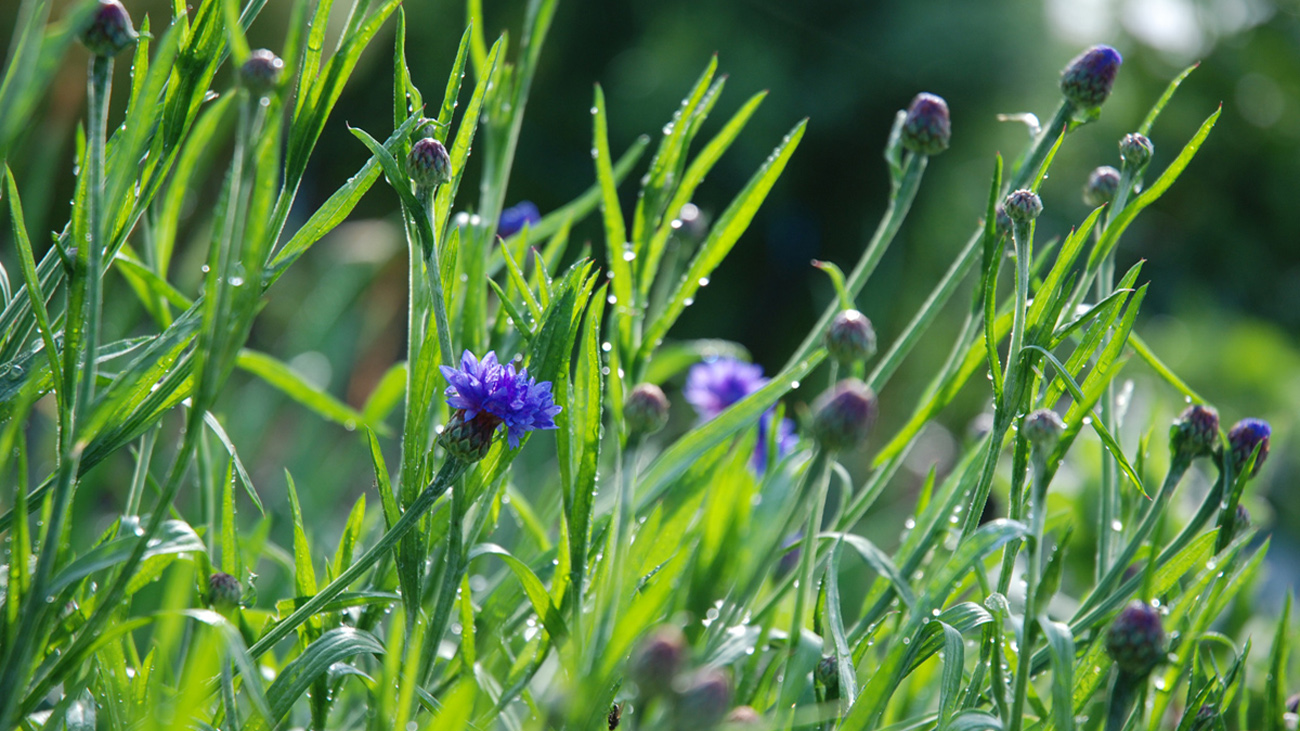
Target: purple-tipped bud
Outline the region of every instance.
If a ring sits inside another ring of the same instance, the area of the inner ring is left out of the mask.
[[[1088,49],[1073,59],[1062,71],[1060,84],[1061,90],[1066,99],[1081,109],[1090,109],[1100,106],[1110,95],[1117,73],[1122,62],[1122,56],[1114,49],[1103,44]]]
[[[1228,436],[1235,472],[1244,469],[1246,463],[1258,447],[1258,453],[1250,476],[1254,477],[1262,466],[1268,454],[1271,429],[1267,422],[1259,419],[1248,418],[1238,422],[1230,429]]]
[[[129,14],[119,0],[100,0],[92,15],[91,20],[81,35],[82,42],[94,55],[111,58],[136,42],[138,35],[135,31]]]
[[[680,629],[670,626],[661,626],[643,639],[633,652],[628,665],[627,675],[638,687],[643,697],[655,697],[668,692],[673,686],[674,680],[686,662],[687,654],[686,640]]]
[[[1291,713],[1300,713],[1300,693],[1296,693],[1289,697],[1286,702],[1286,710]]]
[[[825,449],[831,451],[843,451],[855,448],[864,442],[876,418],[877,406],[875,394],[866,384],[854,377],[842,381],[820,396],[815,404],[812,428],[813,438]]]
[[[1112,202],[1119,188],[1120,180],[1120,172],[1111,166],[1101,166],[1092,171],[1083,190],[1083,199],[1085,204],[1094,208]]]
[[[278,84],[284,68],[284,61],[268,49],[259,49],[252,52],[248,58],[240,67],[239,74],[241,82],[252,92],[259,95],[266,95],[275,89]]]
[[[818,663],[814,670],[814,681],[823,688],[826,699],[839,699],[839,672],[838,661],[834,655],[823,657]]]
[[[999,238],[1012,234],[1013,222],[1002,202],[995,205],[995,232]]]
[[[407,159],[407,173],[418,188],[431,189],[451,181],[452,174],[450,157],[443,144],[435,138],[425,137],[414,143]]]
[[[1044,208],[1041,199],[1036,193],[1029,190],[1022,189],[1010,193],[1006,198],[1003,205],[1006,212],[1013,223],[1029,223],[1038,217]]]
[[[1065,429],[1064,421],[1051,409],[1039,409],[1025,416],[1022,425],[1021,432],[1029,443],[1034,454],[1045,458],[1055,449]]]
[[[209,587],[209,603],[219,611],[229,611],[239,606],[242,593],[239,581],[232,575],[220,572],[216,572],[210,576],[208,583]]]
[[[1173,423],[1170,430],[1170,448],[1172,453],[1188,460],[1211,455],[1218,443],[1219,435],[1219,418],[1217,412],[1210,406],[1195,404],[1187,407]]]
[[[624,420],[630,435],[648,435],[660,431],[668,421],[670,404],[662,390],[656,385],[649,383],[641,383],[633,388],[624,405]]]
[[[939,154],[948,148],[951,135],[951,127],[949,111],[945,100],[935,94],[921,93],[914,98],[907,111],[901,134],[902,142],[905,148],[919,154],[930,156]]]
[[[449,456],[469,465],[480,460],[487,454],[497,428],[504,422],[501,418],[486,411],[481,411],[472,418],[466,418],[466,411],[458,408],[452,414],[440,437],[439,441]]]
[[[1119,149],[1121,158],[1125,167],[1134,170],[1139,170],[1147,165],[1154,153],[1154,146],[1150,139],[1139,133],[1131,133],[1124,136],[1119,143]]]
[[[761,714],[751,706],[743,705],[735,708],[728,714],[725,720],[728,725],[737,726],[759,726],[763,725],[763,720]]]
[[[1240,533],[1250,527],[1252,523],[1249,510],[1243,505],[1238,503],[1235,513],[1234,528],[1234,534]]]
[[[731,707],[732,695],[730,681],[723,672],[715,668],[704,668],[691,676],[678,686],[679,693],[677,708],[679,720],[683,722],[679,727],[689,726],[694,729],[710,729],[723,720]]]
[[[839,312],[831,323],[825,337],[825,345],[831,356],[843,365],[847,366],[870,359],[875,354],[877,347],[876,336],[870,320],[859,311],[851,309]]]
[[[1121,671],[1134,676],[1145,676],[1164,659],[1166,652],[1166,639],[1159,612],[1145,602],[1133,601],[1112,622],[1106,638],[1107,651]]]

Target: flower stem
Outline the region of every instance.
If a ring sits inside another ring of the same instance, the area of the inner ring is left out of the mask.
[[[466,499],[466,486],[463,481],[451,490],[451,506],[447,536],[447,546],[441,584],[437,594],[434,614],[425,637],[422,663],[423,673],[427,680],[434,666],[442,636],[445,632],[459,590],[464,569],[463,548],[464,519],[468,507]]]

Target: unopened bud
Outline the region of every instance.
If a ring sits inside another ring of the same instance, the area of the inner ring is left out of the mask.
[[[999,239],[1012,234],[1013,222],[1002,202],[995,205],[995,231]]]
[[[284,61],[268,49],[259,49],[252,52],[246,61],[241,65],[239,73],[241,81],[251,92],[261,95],[266,95],[275,89],[279,82],[284,66]]]
[[[1064,421],[1051,409],[1039,409],[1025,416],[1022,425],[1021,432],[1029,443],[1033,452],[1043,458],[1050,454],[1056,447],[1065,429]]]
[[[209,603],[219,611],[226,611],[231,610],[239,606],[242,593],[239,581],[232,575],[221,572],[216,572],[211,575],[208,582],[209,588]]]
[[[1111,625],[1106,638],[1107,651],[1121,671],[1134,676],[1145,676],[1164,659],[1166,651],[1166,639],[1159,612],[1145,602],[1134,601],[1121,611]]]
[[[854,377],[842,381],[820,396],[814,406],[812,430],[814,439],[825,449],[831,451],[843,451],[855,448],[864,442],[876,418],[877,406],[875,394],[866,384]]]
[[[648,435],[660,431],[668,421],[670,404],[666,396],[658,386],[651,383],[641,383],[633,388],[627,397],[623,413],[625,423],[630,434],[637,435]]]
[[[1170,430],[1170,448],[1172,453],[1190,459],[1211,455],[1219,439],[1219,418],[1217,412],[1210,406],[1195,404],[1186,408],[1172,424]]]
[[[826,333],[825,343],[830,355],[846,367],[855,363],[864,362],[872,357],[877,349],[876,336],[870,320],[858,310],[849,309],[839,312],[832,321]]]
[[[1147,165],[1153,155],[1154,147],[1150,139],[1139,133],[1131,133],[1124,136],[1119,143],[1119,149],[1121,158],[1125,167],[1134,170],[1139,170]]]
[[[1100,166],[1092,171],[1083,190],[1083,199],[1086,205],[1096,207],[1107,204],[1113,201],[1120,185],[1120,172],[1111,166]]]
[[[840,692],[840,685],[838,661],[835,656],[829,655],[822,658],[814,669],[814,681],[822,687],[827,699],[838,699]]]
[[[1243,469],[1258,446],[1258,453],[1250,476],[1254,477],[1262,466],[1268,454],[1271,429],[1267,422],[1259,419],[1248,418],[1238,422],[1228,431],[1228,438],[1231,449],[1234,470],[1238,472]]]
[[[1300,713],[1300,693],[1296,693],[1289,697],[1286,702],[1286,710],[1291,713]]]
[[[664,694],[672,688],[674,679],[685,663],[687,652],[686,640],[680,629],[670,626],[661,626],[642,640],[633,653],[628,666],[628,676],[638,687],[644,697],[652,697]]]
[[[407,159],[407,173],[418,188],[431,189],[451,181],[452,174],[450,157],[443,144],[433,137],[425,137],[414,143]]]
[[[1066,99],[1081,109],[1090,109],[1100,106],[1110,95],[1117,73],[1122,62],[1122,57],[1115,49],[1104,45],[1098,45],[1086,50],[1071,61],[1062,71],[1060,84],[1061,90]]]
[[[1036,193],[1026,189],[1022,189],[1010,193],[1006,198],[1003,205],[1007,214],[1013,223],[1029,223],[1038,217],[1044,208],[1041,199]]]
[[[732,694],[729,680],[723,672],[715,668],[706,668],[697,672],[679,686],[680,694],[678,698],[677,711],[682,728],[687,724],[694,729],[710,729],[724,719],[731,705]]]
[[[129,14],[119,0],[99,0],[98,4],[91,16],[91,20],[81,35],[82,42],[94,55],[111,58],[136,42],[138,35],[135,31]]]
[[[919,154],[930,156],[939,154],[948,148],[951,135],[951,127],[949,111],[945,100],[935,94],[921,93],[914,98],[907,111],[901,134],[902,142],[905,148]]]

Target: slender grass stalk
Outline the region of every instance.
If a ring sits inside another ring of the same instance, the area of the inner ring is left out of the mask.
[[[598,596],[597,623],[588,648],[597,649],[605,646],[617,624],[626,587],[627,560],[632,534],[637,459],[642,441],[640,435],[631,437],[623,450],[616,449],[614,454],[616,493],[606,552],[607,569],[604,573],[605,581]],[[574,610],[575,628],[582,615],[581,583],[574,586]],[[600,659],[594,655],[591,659],[593,665]]]
[[[800,561],[798,568],[798,586],[795,594],[791,620],[791,628],[788,638],[787,664],[792,662],[798,650],[809,607],[816,604],[816,557],[830,477],[829,456],[814,455],[815,464],[821,468],[813,478],[811,500],[801,548]],[[794,692],[795,684],[802,684],[804,679],[788,669],[784,675],[782,697]],[[834,570],[834,566],[828,566],[827,570]]]
[[[449,620],[461,585],[461,579],[465,568],[463,559],[464,527],[465,516],[468,509],[465,480],[451,489],[451,504],[444,564],[435,602],[435,609],[426,634],[421,662],[426,683],[430,678],[436,661],[437,651]]]
[[[1042,579],[1047,495],[1046,469],[1042,459],[1036,455],[1034,459],[1031,505],[1027,506],[1030,512],[1030,549],[1026,580],[1025,605],[1020,626],[1019,659],[1016,668],[1008,727],[1008,731],[1021,731],[1030,678],[1033,673],[1032,660],[1032,651],[1037,639],[1038,590]]]

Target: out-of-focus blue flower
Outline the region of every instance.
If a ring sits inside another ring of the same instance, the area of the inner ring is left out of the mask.
[[[556,428],[554,418],[562,409],[554,403],[550,382],[539,383],[527,374],[527,368],[516,371],[513,363],[501,364],[491,350],[480,362],[470,351],[465,350],[459,369],[443,366],[441,370],[449,385],[446,390],[447,403],[453,408],[462,412],[461,417],[466,422],[479,421],[482,428],[488,428],[488,437],[501,424],[506,425],[509,444],[513,448],[518,446],[521,438],[531,430]]]
[[[729,358],[723,358],[693,365],[688,373],[684,394],[685,398],[694,407],[702,422],[710,420],[732,405],[765,386],[771,380],[765,377],[761,366]],[[775,410],[767,410],[760,419],[758,438],[751,464],[760,472],[766,466],[768,435],[775,417]],[[777,425],[775,437],[778,459],[792,451],[798,442],[791,419],[782,419]]]
[[[522,230],[525,225],[533,226],[541,221],[541,215],[536,205],[530,201],[524,200],[513,206],[504,210],[501,214],[498,226],[498,235],[502,237],[509,237]]]

